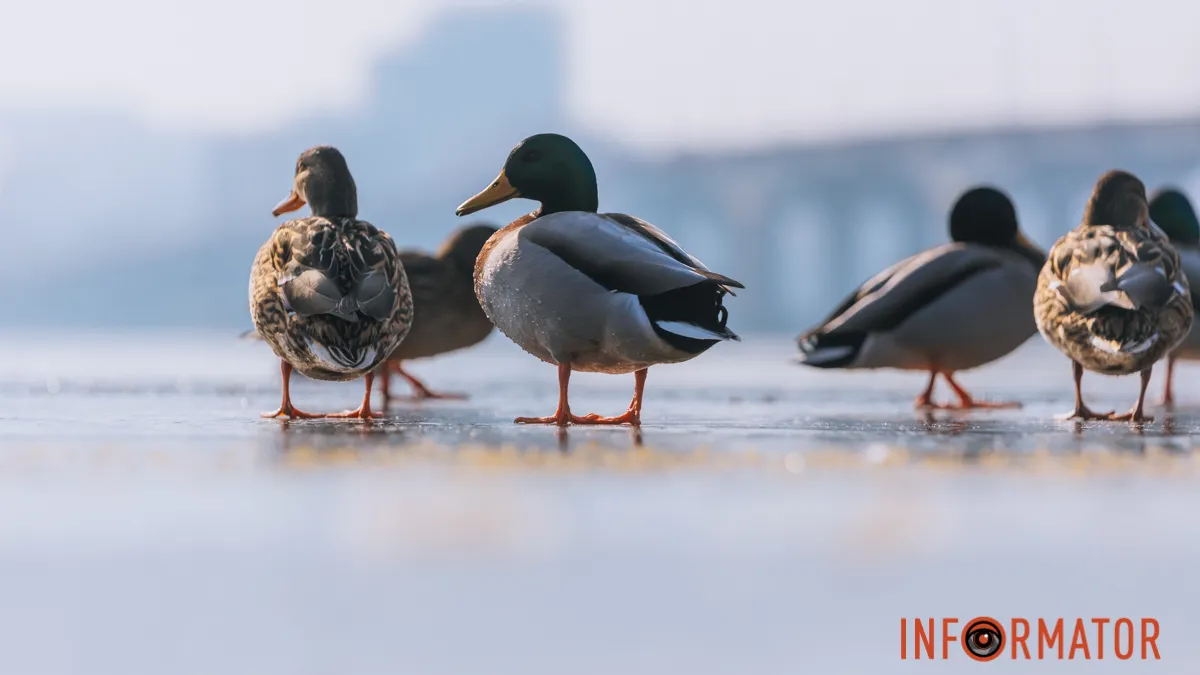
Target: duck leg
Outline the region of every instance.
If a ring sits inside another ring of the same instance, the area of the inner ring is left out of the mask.
[[[390,385],[391,378],[390,375],[390,362],[386,362],[377,369],[379,380],[380,389],[383,401],[383,408],[386,410],[389,406],[391,398]]]
[[[262,413],[261,417],[268,418],[274,418],[282,416],[292,419],[297,418],[317,418],[321,416],[300,411],[294,408],[290,400],[290,379],[293,369],[292,365],[285,360],[281,360],[282,388],[282,401],[279,409],[273,412],[267,413]]]
[[[1074,419],[1083,420],[1105,420],[1112,419],[1113,412],[1101,413],[1096,413],[1092,411],[1083,403],[1081,389],[1081,384],[1083,373],[1083,368],[1081,364],[1072,361],[1075,387],[1075,403],[1074,410],[1067,414],[1058,416],[1059,420],[1070,420]]]
[[[640,427],[640,417],[644,388],[648,373],[648,369],[642,369],[635,372],[635,391],[629,407],[626,412],[621,415],[613,417],[603,417],[593,413],[582,417],[575,423],[584,424],[609,425],[622,424],[629,424],[635,427]]]
[[[1144,402],[1145,396],[1152,374],[1153,366],[1152,366],[1141,371],[1141,379],[1139,397],[1133,409],[1128,413],[1117,415],[1111,415],[1110,419],[1117,421],[1148,422],[1152,422],[1154,417],[1144,415]]]
[[[931,369],[929,381],[927,386],[923,392],[918,396],[914,403],[914,407],[919,408],[934,408],[938,407],[932,400],[936,379],[939,372],[935,369]]]
[[[553,424],[564,427],[570,423],[586,423],[584,419],[571,414],[568,401],[568,392],[571,367],[569,361],[558,364],[559,394],[558,406],[553,416],[541,417],[518,417],[513,421],[518,424]]]
[[[1164,407],[1171,408],[1174,406],[1173,385],[1173,372],[1177,358],[1173,354],[1168,356],[1167,361],[1167,372],[1165,380],[1164,392],[1161,403]]]
[[[375,376],[374,370],[364,375],[365,385],[365,391],[364,398],[359,408],[354,410],[324,415],[323,417],[334,418],[354,418],[368,420],[375,418],[382,417],[382,413],[373,411],[371,407],[371,399],[372,387]]]
[[[392,370],[409,382],[414,391],[414,400],[436,399],[457,400],[467,399],[466,395],[459,393],[445,393],[435,392],[429,389],[416,377],[405,371],[400,361],[390,362],[389,363]]]
[[[963,410],[972,409],[1002,409],[1021,408],[1021,403],[1014,401],[993,402],[974,399],[971,395],[954,380],[952,373],[943,371],[942,375],[949,384],[958,398],[958,403],[946,406],[946,408]]]

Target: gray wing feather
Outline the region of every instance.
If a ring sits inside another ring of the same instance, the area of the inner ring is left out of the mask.
[[[720,284],[737,288],[745,288],[742,284],[728,277],[711,271],[699,260],[687,252],[668,235],[660,229],[648,222],[626,214],[614,213],[600,214],[600,216],[616,222],[622,226],[644,237],[675,259]]]
[[[1145,307],[1157,310],[1165,306],[1176,293],[1184,293],[1186,286],[1171,278],[1158,255],[1149,260],[1139,260],[1142,251],[1136,242],[1130,242],[1114,234],[1113,236],[1098,236],[1085,240],[1074,248],[1060,289],[1076,311],[1089,314],[1109,305],[1129,310]],[[1166,236],[1159,236],[1164,244]]]
[[[864,285],[865,294],[818,330],[822,334],[872,332],[891,329],[965,279],[985,270],[1001,266],[1004,260],[984,247],[959,244],[947,244],[916,255],[889,269],[891,273],[881,285],[880,274]]]
[[[737,282],[709,271],[658,230],[644,223],[663,238],[648,236],[645,229],[632,228],[619,220],[599,214],[578,212],[562,212],[541,217],[520,229],[519,237],[550,251],[570,265],[608,289],[639,295],[655,295],[706,281],[741,287]]]
[[[301,316],[308,317],[327,313],[350,322],[357,322],[360,311],[370,317],[379,320],[386,320],[390,315],[396,299],[396,289],[390,284],[386,274],[381,270],[373,270],[361,279],[350,294],[343,294],[333,279],[319,269],[305,269],[296,274],[282,276],[279,282],[285,304],[292,311]]]
[[[1134,309],[1134,305],[1116,287],[1116,276],[1111,266],[1105,259],[1099,259],[1084,263],[1074,264],[1060,290],[1069,301],[1074,309],[1086,314],[1090,314],[1110,304],[1127,309]]]
[[[1131,309],[1135,308],[1146,307],[1158,310],[1163,308],[1177,291],[1175,285],[1168,279],[1162,267],[1154,263],[1138,263],[1131,265],[1111,282],[1101,288],[1105,291],[1122,291],[1130,301]],[[1118,301],[1113,303],[1122,306]]]
[[[307,317],[323,314],[331,314],[349,321],[357,321],[353,307],[347,307],[346,298],[338,288],[336,283],[323,272],[315,269],[305,269],[297,274],[287,275],[278,280],[284,301],[290,310],[301,316]]]
[[[805,332],[804,337],[819,330],[832,322],[868,295],[877,291],[886,283],[900,270],[910,263],[916,256],[895,263],[869,279],[844,299],[827,317],[818,328]]]
[[[356,309],[361,311],[368,316],[380,320],[385,320],[390,317],[395,303],[397,293],[383,270],[376,269],[369,273],[359,282],[354,291],[353,298]]]

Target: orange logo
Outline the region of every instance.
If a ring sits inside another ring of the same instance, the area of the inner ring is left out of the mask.
[[[986,617],[980,617],[970,621],[962,631],[962,644],[968,656],[977,661],[984,662],[993,660],[1001,654],[1005,643],[1005,631],[998,621]]]
[[[1002,658],[1013,660],[1099,660],[1115,658],[1119,660],[1161,660],[1157,642],[1160,628],[1158,621],[1152,618],[1035,619],[1013,618],[1006,624],[990,617],[980,616],[963,623],[956,618],[900,619],[901,645],[900,656],[902,660],[951,659],[951,643],[959,643],[966,656],[975,661],[987,662]]]

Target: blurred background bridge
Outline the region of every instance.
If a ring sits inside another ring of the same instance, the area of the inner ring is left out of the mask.
[[[392,233],[402,245],[433,247],[454,226],[454,207],[493,177],[513,144],[530,133],[552,130],[576,136],[598,166],[603,209],[634,213],[664,227],[709,265],[748,284],[734,304],[734,325],[740,330],[800,331],[864,278],[900,257],[945,240],[946,211],[962,189],[986,181],[1011,193],[1027,234],[1044,247],[1077,222],[1090,187],[1100,172],[1115,167],[1133,170],[1152,187],[1168,182],[1200,194],[1200,116],[1164,121],[1061,124],[1043,127],[979,125],[973,130],[854,135],[851,139],[782,141],[738,149],[723,145],[689,151],[647,152],[581,121],[569,104],[570,73],[561,13],[551,8],[517,8],[444,12],[413,41],[379,58],[367,81],[364,99],[349,111],[301,113],[267,131],[185,131],[154,125],[123,111],[57,106],[0,106],[0,219],[6,234],[5,266],[0,266],[0,295],[8,310],[7,325],[246,327],[245,286],[252,255],[275,225],[269,209],[288,192],[296,154],[305,147],[328,142],[344,149],[359,184],[362,215]],[[531,206],[527,202],[486,211],[479,216],[505,222]],[[502,72],[481,76],[492,54],[502,55]],[[306,106],[301,90],[294,105]]]
[[[1007,129],[790,147],[758,152],[677,157],[667,161],[635,163],[612,175],[634,177],[605,190],[620,190],[619,205],[635,204],[635,211],[678,232],[707,263],[740,279],[751,289],[737,303],[756,328],[787,331],[817,320],[831,303],[871,275],[905,255],[947,240],[947,211],[961,191],[982,181],[1002,187],[1015,199],[1024,231],[1045,248],[1078,222],[1095,180],[1109,168],[1125,168],[1139,174],[1150,188],[1168,182],[1196,192],[1200,187],[1200,119],[1175,122],[1114,124],[1050,129]]]

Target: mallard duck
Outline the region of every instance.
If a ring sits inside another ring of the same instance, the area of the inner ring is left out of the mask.
[[[1012,352],[1037,331],[1028,307],[1045,254],[1020,233],[1014,206],[1006,195],[992,187],[977,187],[962,194],[950,212],[949,227],[951,242],[907,258],[880,273],[855,290],[819,325],[798,336],[803,364],[821,368],[894,368],[929,372],[928,386],[916,399],[915,406],[963,409],[1012,407],[1017,404],[975,400],[954,378],[955,372],[981,366]],[[932,393],[940,374],[957,394],[957,404],[933,404]]]
[[[1200,280],[1200,224],[1190,201],[1179,189],[1166,188],[1160,190],[1151,198],[1149,206],[1150,218],[1167,236],[1179,255],[1181,266],[1190,283],[1192,279]],[[1194,329],[1194,321],[1193,328],[1179,347],[1168,355],[1167,368],[1162,404],[1169,406],[1174,405],[1173,386],[1173,371],[1177,359],[1200,360],[1200,331]],[[1197,295],[1192,295],[1193,310],[1196,309]]]
[[[343,155],[334,147],[320,146],[304,151],[297,161],[293,187],[288,197],[273,209],[274,217],[309,204],[312,216],[283,222],[259,250],[250,274],[250,308],[256,331],[281,359],[282,399],[280,408],[264,417],[343,417],[372,418],[370,395],[374,369],[392,352],[408,332],[413,316],[413,301],[400,256],[390,236],[358,218],[356,187]],[[289,385],[293,368],[311,379],[345,381],[366,376],[366,394],[358,410],[325,415],[300,412],[291,404]]]
[[[454,232],[433,255],[415,250],[400,251],[400,256],[413,295],[414,321],[407,335],[381,369],[381,386],[386,402],[390,395],[389,370],[399,375],[409,382],[417,399],[434,398],[464,398],[460,394],[435,393],[403,368],[403,361],[435,356],[475,345],[487,337],[494,327],[478,303],[474,290],[474,270],[476,258],[488,239],[497,231],[496,227],[480,224],[463,227]]]
[[[574,424],[640,424],[642,397],[649,366],[690,360],[722,341],[739,339],[726,325],[728,313],[722,302],[731,287],[743,288],[739,282],[711,271],[655,226],[632,216],[615,213],[598,214],[597,180],[590,159],[572,139],[556,134],[540,134],[525,139],[512,150],[498,177],[483,191],[464,202],[456,211],[460,217],[520,196],[540,203],[539,208],[507,225],[490,238],[477,258],[474,275],[476,294],[484,311],[501,332],[530,354],[558,368],[559,396],[557,411],[549,417],[517,417],[516,423]],[[568,382],[572,371],[635,375],[634,396],[626,413],[613,417],[572,415],[568,401]]]
[[[1063,419],[1153,420],[1144,414],[1144,400],[1154,364],[1178,346],[1190,331],[1193,310],[1187,278],[1181,269],[1179,256],[1165,234],[1150,221],[1144,184],[1131,173],[1111,170],[1099,179],[1084,212],[1082,223],[1055,243],[1040,274],[1034,304],[1036,323],[1044,338],[1072,360],[1075,388],[1075,409]],[[1104,375],[1123,375],[1140,372],[1141,382],[1138,400],[1129,414],[1093,413],[1082,401],[1081,382],[1084,368]]]

